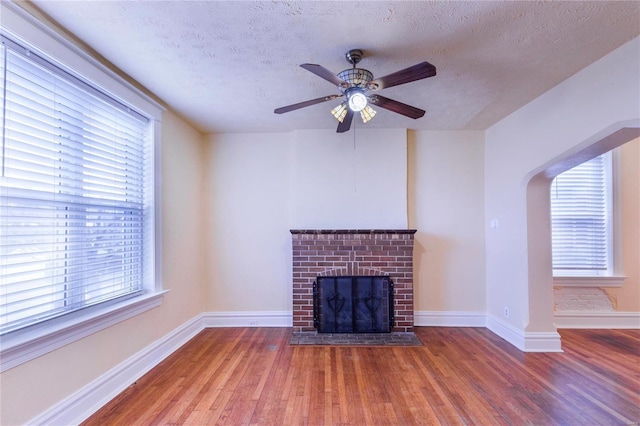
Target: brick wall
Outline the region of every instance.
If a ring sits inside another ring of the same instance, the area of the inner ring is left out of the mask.
[[[603,289],[595,287],[555,287],[554,292],[555,312],[575,312],[588,311],[613,312],[614,308],[608,294]]]
[[[293,332],[313,331],[313,283],[318,276],[389,275],[394,283],[394,306],[395,326],[391,331],[402,332],[413,331],[414,322],[413,317],[414,306],[413,297],[413,243],[415,230],[291,230],[293,255]]]

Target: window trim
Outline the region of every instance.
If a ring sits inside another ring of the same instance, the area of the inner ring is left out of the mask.
[[[162,267],[161,164],[161,116],[165,108],[135,86],[66,37],[61,29],[55,29],[40,21],[19,6],[11,2],[1,2],[0,7],[3,16],[2,33],[40,54],[45,58],[83,76],[94,85],[138,109],[150,118],[154,133],[152,142],[154,149],[152,173],[153,177],[152,188],[154,199],[152,214],[154,218],[148,226],[152,226],[154,252],[149,267],[153,276],[153,281],[149,290],[141,295],[67,318],[60,318],[32,329],[26,329],[22,332],[10,333],[0,337],[0,373],[104,329],[160,306],[167,291],[162,289]]]
[[[557,277],[553,277],[553,285],[556,287],[597,287],[618,288],[623,286],[624,280],[628,277],[622,276],[580,276],[576,277],[572,276],[559,276]]]
[[[623,286],[625,281],[628,277],[622,274],[621,255],[621,240],[622,238],[620,225],[621,223],[621,207],[620,186],[621,182],[620,171],[620,149],[612,149],[611,154],[610,175],[611,179],[610,203],[611,208],[610,215],[612,222],[611,231],[609,237],[609,246],[610,262],[609,275],[589,276],[573,276],[567,275],[553,276],[553,287],[579,287],[602,288],[619,288]]]
[[[149,293],[97,310],[90,315],[85,315],[63,321],[59,321],[54,325],[41,326],[23,333],[11,333],[1,339],[2,345],[0,364],[0,373],[76,341],[157,307],[162,303],[165,294],[168,290],[159,292]]]

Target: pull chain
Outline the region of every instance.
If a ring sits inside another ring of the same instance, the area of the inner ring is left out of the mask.
[[[358,174],[357,173],[357,159],[356,154],[357,156],[356,145],[356,127],[357,120],[353,120],[353,148],[354,168],[353,166],[354,174],[354,193],[357,193]]]

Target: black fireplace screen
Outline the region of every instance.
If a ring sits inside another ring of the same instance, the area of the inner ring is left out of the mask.
[[[390,332],[394,322],[393,309],[393,283],[388,276],[342,276],[340,277],[318,277],[313,287],[314,317],[314,325],[320,333],[371,333]]]

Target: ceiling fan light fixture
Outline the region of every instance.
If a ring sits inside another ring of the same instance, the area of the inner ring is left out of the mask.
[[[346,117],[347,111],[347,106],[346,102],[343,102],[331,110],[331,114],[340,122],[343,122],[345,115]]]
[[[367,98],[362,91],[353,91],[348,94],[348,103],[349,107],[352,111],[357,112],[362,111],[367,105]]]
[[[369,121],[375,116],[376,112],[369,104],[415,119],[425,116],[424,110],[376,94],[366,95],[371,91],[375,91],[400,85],[435,76],[436,72],[436,67],[425,61],[409,67],[375,79],[371,71],[355,67],[363,57],[363,51],[359,49],[352,49],[346,55],[346,60],[354,66],[337,74],[318,64],[306,63],[299,65],[304,69],[337,86],[340,93],[309,100],[274,109],[274,113],[280,114],[296,110],[339,98],[343,98],[343,102],[331,110],[331,114],[339,121],[337,133],[349,132],[355,112],[359,112],[364,123]]]
[[[364,109],[360,111],[361,116],[363,123],[367,123],[370,120],[375,116],[376,112],[371,106],[367,105]]]

